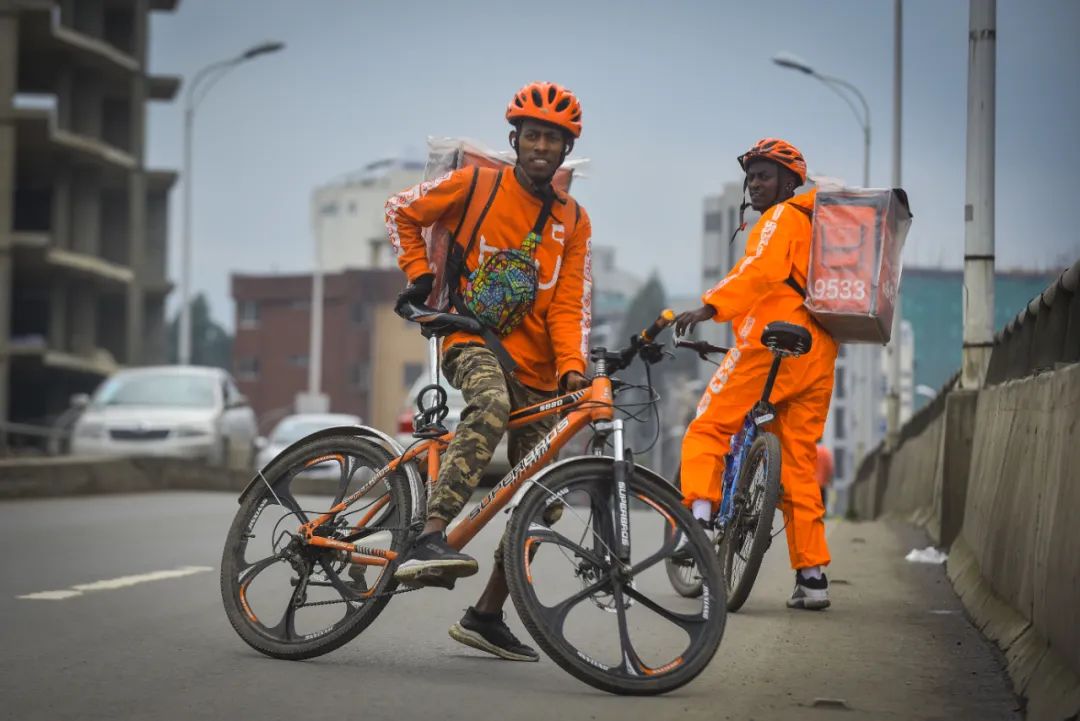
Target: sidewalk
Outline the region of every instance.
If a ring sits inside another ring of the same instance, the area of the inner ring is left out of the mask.
[[[738,711],[730,707],[716,717],[735,719],[1021,719],[999,652],[964,618],[963,610],[941,566],[910,563],[903,558],[912,549],[929,544],[922,532],[898,522],[857,522],[830,520],[827,535],[834,562],[828,570],[833,607],[821,613],[788,611],[783,604],[793,585],[783,535],[776,537],[749,602],[742,611],[728,616],[728,628],[720,653],[706,674],[728,675],[725,697],[737,701]]]

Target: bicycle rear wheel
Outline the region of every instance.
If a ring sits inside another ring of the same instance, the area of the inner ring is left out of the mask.
[[[736,612],[745,602],[756,579],[764,555],[771,542],[771,531],[774,513],[779,498],[781,470],[781,449],[779,440],[773,433],[763,432],[751,445],[738,480],[735,498],[736,511],[724,532],[721,550],[727,587],[727,611]]]
[[[355,637],[380,614],[395,587],[393,557],[405,551],[409,538],[411,495],[408,481],[400,470],[376,481],[373,476],[393,458],[387,451],[374,442],[351,435],[316,438],[276,458],[262,473],[261,480],[243,501],[228,533],[221,565],[221,591],[226,613],[234,629],[247,644],[270,657],[298,660],[329,653]],[[343,499],[364,491],[348,508],[318,528],[315,535],[364,546],[359,558],[340,551],[308,544],[298,532],[300,525],[321,515]]]
[[[629,565],[622,567],[613,559],[613,519],[612,512],[613,460],[588,456],[551,472],[530,489],[514,512],[504,544],[504,556],[509,589],[523,624],[542,649],[563,669],[589,685],[615,694],[652,695],[674,690],[695,678],[711,660],[723,637],[725,613],[720,593],[724,585],[719,562],[707,537],[668,485],[637,468],[630,479],[632,554]],[[702,594],[697,600],[672,595],[662,562],[674,551],[678,531],[689,533],[691,554],[702,576]],[[553,504],[562,504],[562,516],[548,525],[543,516]]]

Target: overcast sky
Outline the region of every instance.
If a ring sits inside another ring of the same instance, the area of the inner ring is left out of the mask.
[[[183,0],[175,13],[153,13],[150,53],[151,72],[191,77],[201,67],[269,39],[286,42],[287,49],[240,66],[217,85],[198,110],[194,149],[194,290],[207,292],[215,316],[232,327],[228,273],[306,271],[310,266],[309,196],[314,187],[380,158],[404,154],[423,158],[427,136],[468,136],[500,149],[506,145],[505,106],[515,89],[538,78],[568,85],[584,103],[584,130],[573,156],[591,158],[589,177],[574,184],[574,194],[591,213],[595,242],[618,247],[618,265],[642,276],[657,269],[672,296],[699,292],[703,197],[742,177],[734,158],[761,136],[781,136],[801,147],[813,173],[861,181],[863,136],[850,109],[821,83],[769,61],[779,50],[794,53],[823,73],[839,76],[860,88],[870,104],[872,121],[871,183],[884,186],[891,178],[893,29],[891,0],[641,2],[562,0],[539,2],[412,0]],[[1080,258],[1080,237],[1074,220],[1076,174],[1080,164],[1080,3],[1076,0],[999,0],[997,26],[997,151],[996,244],[999,267],[1053,268]],[[963,256],[968,4],[960,0],[904,0],[903,184],[909,191],[915,218],[905,255],[908,264],[960,267]],[[151,167],[180,169],[182,101],[151,104],[147,153]],[[178,281],[181,191],[178,182],[171,199],[170,276]]]

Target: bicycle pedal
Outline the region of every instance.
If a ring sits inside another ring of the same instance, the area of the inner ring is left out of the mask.
[[[437,570],[419,574],[415,576],[407,581],[401,583],[408,588],[417,589],[427,587],[436,587],[451,590],[455,589],[456,577],[447,576]]]

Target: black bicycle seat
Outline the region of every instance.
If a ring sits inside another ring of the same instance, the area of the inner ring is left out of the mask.
[[[482,327],[478,321],[473,318],[454,313],[440,311],[430,307],[410,302],[397,304],[395,311],[403,318],[409,321],[418,323],[427,331],[435,335],[446,335],[458,331],[462,331],[475,334],[482,334]]]
[[[808,329],[795,324],[779,321],[768,323],[762,334],[761,342],[772,351],[796,357],[810,351],[812,344],[812,339]]]

